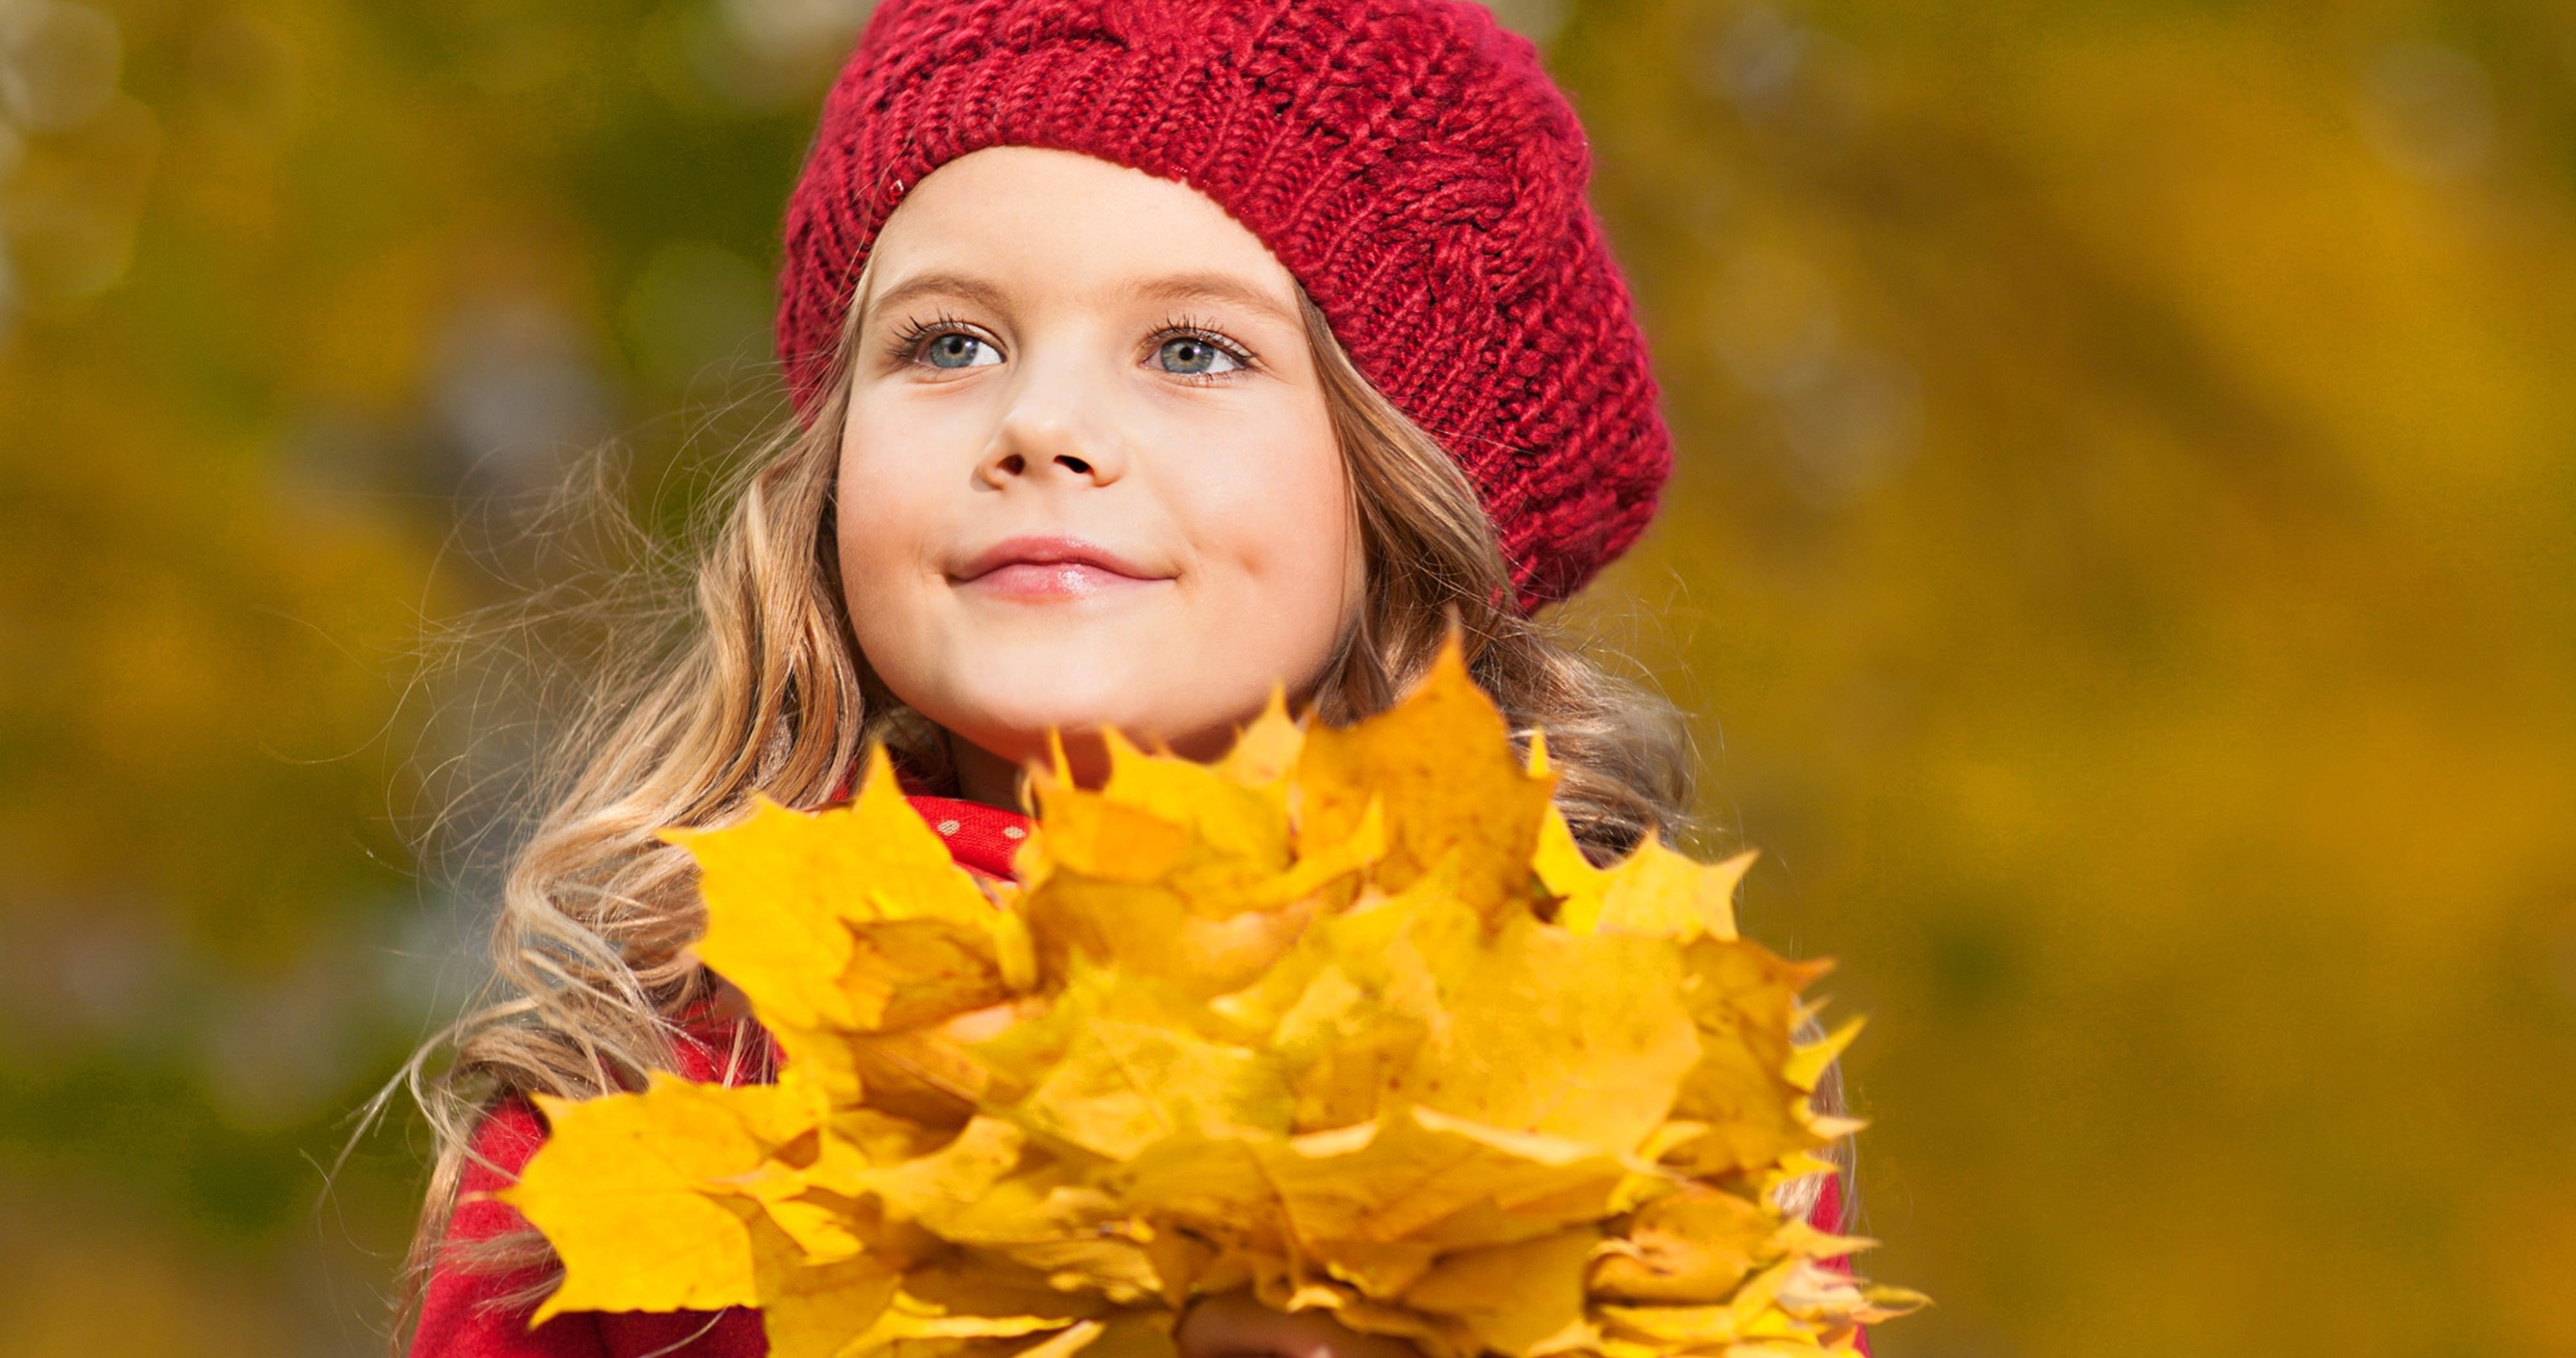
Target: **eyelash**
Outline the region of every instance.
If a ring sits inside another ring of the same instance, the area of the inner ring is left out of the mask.
[[[909,319],[895,332],[890,345],[893,357],[899,362],[919,362],[929,341],[950,334],[962,334],[988,345],[994,344],[989,336],[953,315],[943,312],[928,320]]]
[[[1187,339],[1207,344],[1230,357],[1245,371],[1258,370],[1258,358],[1247,348],[1204,322],[1183,316],[1169,321],[1150,336],[1145,351],[1150,355],[1172,340]],[[1169,374],[1204,385],[1222,379],[1226,374]]]
[[[894,333],[890,345],[893,357],[899,362],[919,362],[929,341],[951,334],[962,334],[988,345],[995,344],[990,336],[953,315],[942,312],[929,319],[909,319]],[[1204,343],[1224,352],[1246,371],[1258,368],[1259,360],[1248,348],[1203,322],[1184,316],[1169,320],[1150,335],[1144,350],[1150,355],[1174,339],[1188,339]],[[1169,374],[1203,384],[1222,378],[1225,374]]]

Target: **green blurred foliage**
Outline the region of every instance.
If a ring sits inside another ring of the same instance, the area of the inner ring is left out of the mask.
[[[2576,1271],[2576,458],[2576,393],[2555,371],[2576,344],[2576,15],[2536,3],[1811,5],[1704,0],[1515,0],[1505,16],[1544,36],[1595,137],[1600,202],[1646,311],[1683,461],[1657,530],[1570,618],[1640,658],[1694,714],[1707,756],[1709,839],[1764,847],[1746,915],[1774,943],[1842,956],[1837,1005],[1877,1019],[1852,1059],[1876,1269],[1942,1301],[1883,1334],[1886,1355],[2576,1353],[2576,1322],[2549,1300]],[[323,1187],[355,1108],[457,995],[481,878],[430,853],[486,822],[456,781],[497,764],[475,735],[522,714],[414,684],[422,631],[553,567],[511,529],[586,447],[622,434],[651,513],[684,514],[700,471],[778,406],[764,354],[777,212],[861,1],[0,0],[0,854],[0,1342],[0,1356],[368,1352],[416,1187],[418,1134],[396,1120]]]

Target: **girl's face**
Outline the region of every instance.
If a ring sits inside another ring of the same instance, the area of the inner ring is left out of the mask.
[[[880,234],[862,284],[838,479],[838,550],[856,637],[868,662],[899,699],[975,748],[958,750],[965,777],[1042,756],[1047,732],[1114,728],[1195,754],[1218,750],[1279,684],[1301,698],[1318,682],[1359,612],[1363,572],[1343,468],[1290,276],[1251,233],[1194,189],[1072,152],[993,147],[948,163],[914,187]]]

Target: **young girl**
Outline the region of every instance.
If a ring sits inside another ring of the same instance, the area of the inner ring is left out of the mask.
[[[1588,164],[1580,127],[1527,45],[1466,0],[1255,0],[1222,8],[1158,0],[885,0],[832,95],[788,216],[778,338],[797,413],[760,456],[700,570],[695,635],[652,669],[605,685],[566,786],[508,877],[495,945],[498,995],[458,1028],[454,1066],[428,1103],[442,1143],[414,1265],[423,1276],[416,1358],[758,1354],[756,1315],[565,1315],[530,1331],[527,1315],[554,1278],[541,1238],[487,1192],[508,1183],[545,1135],[527,1097],[634,1088],[655,1068],[713,1082],[766,1079],[769,1048],[687,950],[700,924],[689,861],[655,832],[730,821],[759,793],[804,808],[843,799],[864,748],[883,741],[963,866],[1005,876],[1020,838],[1020,772],[1061,729],[1082,777],[1109,727],[1213,756],[1281,684],[1321,722],[1350,722],[1392,702],[1457,626],[1477,676],[1522,733],[1545,730],[1566,814],[1589,851],[1607,859],[1674,824],[1688,801],[1687,761],[1669,708],[1622,687],[1531,624],[1529,611],[1575,590],[1645,527],[1670,458],[1628,298],[1582,197]],[[1185,1358],[1401,1358],[1405,1346],[1221,1297],[1196,1306],[1178,1334]]]

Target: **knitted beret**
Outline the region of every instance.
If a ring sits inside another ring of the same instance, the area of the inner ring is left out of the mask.
[[[1584,198],[1590,163],[1581,127],[1530,46],[1469,0],[1239,0],[1222,6],[1167,0],[882,0],[833,90],[787,213],[778,344],[800,411],[815,408],[868,250],[905,191],[942,163],[997,144],[1070,150],[1188,184],[1222,206],[1266,244],[1316,303],[1361,373],[1460,462],[1498,531],[1524,609],[1570,595],[1642,532],[1670,469],[1670,446],[1628,294]]]

